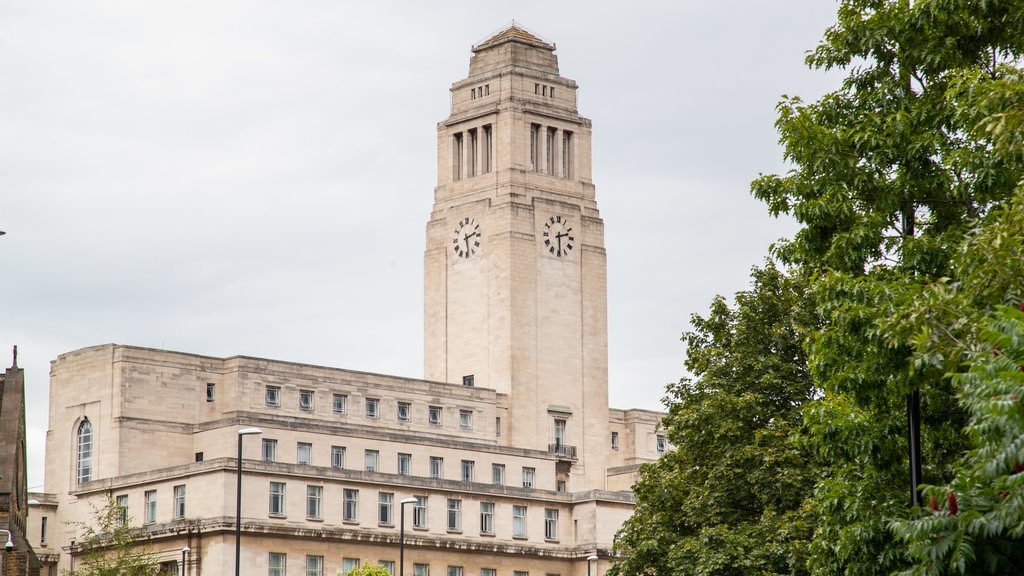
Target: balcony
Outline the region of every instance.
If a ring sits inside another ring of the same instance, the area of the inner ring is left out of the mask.
[[[548,451],[564,459],[577,460],[577,450],[575,445],[571,445],[563,444],[559,442],[548,444]]]

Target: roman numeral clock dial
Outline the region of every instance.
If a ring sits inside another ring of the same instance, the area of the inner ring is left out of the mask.
[[[452,235],[452,249],[457,258],[461,258],[468,259],[476,253],[480,246],[481,239],[480,226],[473,218],[466,217],[458,221]]]
[[[575,242],[573,229],[569,222],[568,218],[560,216],[552,216],[545,222],[542,237],[544,249],[551,255],[558,257],[563,257],[568,255],[572,250]]]

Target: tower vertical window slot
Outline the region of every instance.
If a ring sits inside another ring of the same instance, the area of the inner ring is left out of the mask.
[[[554,175],[555,171],[555,146],[557,129],[552,127],[548,127],[546,133],[546,173],[549,174]]]
[[[454,135],[453,144],[453,180],[457,181],[462,179],[463,159],[463,135],[461,132]]]
[[[573,132],[569,131],[563,131],[562,140],[562,176],[569,179],[573,178],[573,170],[574,158],[573,147],[574,143],[573,138]]]
[[[530,133],[530,169],[537,172],[540,168],[539,163],[540,134],[541,126],[537,124],[531,124]]]
[[[482,127],[483,133],[483,173],[490,173],[492,169],[493,137],[491,124],[490,126],[489,124]]]
[[[467,131],[469,139],[468,162],[468,176],[472,177],[477,175],[478,141],[478,134],[476,129],[471,129]]]

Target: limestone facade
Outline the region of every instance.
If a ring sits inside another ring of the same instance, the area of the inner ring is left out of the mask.
[[[587,573],[587,557],[596,553],[595,575],[605,572],[615,533],[634,508],[630,488],[641,463],[653,461],[667,448],[658,427],[662,413],[608,407],[606,273],[603,227],[591,182],[590,121],[576,113],[575,82],[560,76],[553,45],[514,24],[473,49],[468,78],[452,84],[452,115],[438,126],[438,184],[425,238],[425,380],[241,356],[222,358],[112,344],[65,353],[52,362],[45,493],[36,494],[27,529],[49,570],[73,568],[79,535],[74,523],[89,520],[92,508],[114,498],[145,531],[144,541],[171,573],[180,573],[183,547],[188,575],[233,574],[238,430],[256,426],[262,433],[242,437],[241,574],[332,576],[358,563],[379,563],[400,574],[399,547],[404,512],[404,572],[414,576],[581,576]]]

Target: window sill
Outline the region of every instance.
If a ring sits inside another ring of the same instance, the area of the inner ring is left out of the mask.
[[[559,541],[558,539],[545,538],[545,542],[548,543],[552,543],[556,544],[560,542]]]
[[[491,538],[495,537],[495,533],[491,532],[480,532],[478,536]]]
[[[306,516],[306,521],[317,522],[322,522],[324,521],[322,517],[320,517]]]
[[[447,533],[452,534],[461,534],[463,533],[461,529],[452,529],[450,528],[446,530]]]
[[[394,523],[386,522],[378,522],[378,527],[390,528],[394,528]]]
[[[418,531],[428,531],[430,527],[426,526],[415,526],[411,529]]]
[[[268,517],[270,518],[279,519],[285,519],[287,518],[286,514],[274,513],[268,513]]]
[[[359,524],[358,520],[355,520],[343,519],[343,524],[350,525],[357,525]]]
[[[514,535],[511,537],[515,540],[527,540],[527,536],[525,535]]]

